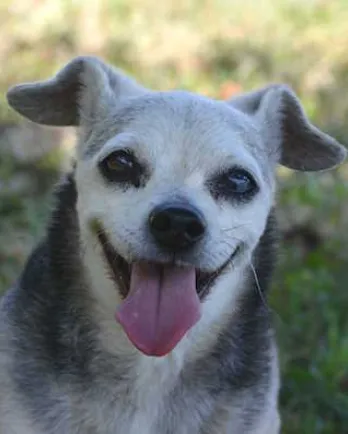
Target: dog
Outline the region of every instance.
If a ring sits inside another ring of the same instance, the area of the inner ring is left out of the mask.
[[[153,92],[96,57],[82,56],[72,60],[51,80],[15,86],[7,94],[9,105],[28,120],[45,125],[78,127],[75,165],[54,190],[55,204],[43,239],[31,254],[17,283],[2,297],[0,319],[0,434],[276,434],[281,430],[278,404],[279,380],[277,350],[271,315],[266,299],[277,254],[277,233],[274,207],[276,186],[275,173],[278,164],[300,171],[319,171],[332,168],[343,162],[347,153],[343,146],[310,123],[297,97],[288,86],[276,84],[236,96],[229,101],[219,101],[184,91]]]

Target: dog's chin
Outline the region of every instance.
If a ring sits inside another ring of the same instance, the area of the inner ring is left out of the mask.
[[[121,296],[125,299],[129,293],[131,274],[131,263],[127,262],[115,249],[109,239],[105,231],[99,228],[97,235],[106,261],[108,265],[110,276],[115,282],[119,290]],[[213,271],[206,271],[196,268],[196,290],[199,297],[202,301],[207,296],[216,281],[232,264],[235,259],[240,253],[242,249],[242,245],[238,245],[227,260],[219,267]],[[170,265],[170,263],[163,263],[163,261],[158,261],[157,265]],[[150,262],[155,263],[155,261],[149,261],[145,258],[140,260],[143,262]]]

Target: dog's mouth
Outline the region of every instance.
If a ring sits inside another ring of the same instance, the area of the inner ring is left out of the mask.
[[[118,253],[109,240],[105,232],[99,229],[98,232],[98,238],[102,248],[105,257],[109,266],[109,272],[112,278],[117,284],[122,298],[125,299],[129,292],[131,276],[131,264],[129,263],[120,255]],[[198,297],[202,300],[209,294],[210,290],[219,276],[230,267],[233,261],[241,250],[241,245],[238,245],[227,260],[217,269],[210,272],[196,269],[196,289]],[[161,266],[161,263],[156,265]]]
[[[116,313],[116,318],[133,344],[145,354],[155,356],[162,356],[171,351],[193,325],[197,323],[200,317],[201,302],[207,295],[218,277],[226,271],[240,251],[241,247],[237,247],[225,263],[215,271],[211,272],[202,271],[192,266],[179,266],[174,263],[163,264],[159,263],[144,261],[129,263],[116,251],[104,230],[98,228],[97,235],[102,248],[111,278],[116,284],[123,300]]]

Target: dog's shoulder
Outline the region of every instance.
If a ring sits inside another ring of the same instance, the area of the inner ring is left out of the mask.
[[[16,336],[16,329],[20,330],[24,332],[30,321],[40,321],[40,316],[33,315],[33,310],[43,304],[45,298],[49,298],[49,292],[51,285],[48,269],[49,260],[47,250],[47,243],[43,240],[33,251],[29,257],[22,273],[15,285],[4,294],[0,301],[0,328],[11,329]],[[46,297],[42,296],[46,293]]]
[[[15,284],[4,294],[0,300],[0,363],[3,370],[4,360],[14,359],[10,366],[16,361],[16,356],[24,351],[27,346],[23,343],[30,341],[36,327],[35,324],[40,322],[40,315],[34,315],[35,306],[38,313],[39,307],[42,302],[41,294],[50,286],[45,284],[45,279],[47,282],[47,259],[45,243],[40,243],[29,257],[25,266],[23,272]]]
[[[0,434],[4,434],[9,431],[18,434],[65,432],[61,425],[67,423],[64,398],[55,379],[56,372],[52,371],[52,353],[48,350],[54,348],[55,337],[53,331],[55,327],[54,317],[52,319],[54,286],[50,274],[50,261],[47,243],[44,239],[33,251],[29,257],[22,273],[16,284],[4,294],[0,302]],[[31,428],[34,420],[41,420],[40,426],[48,422],[50,427],[56,426],[60,429],[38,431],[39,427]]]

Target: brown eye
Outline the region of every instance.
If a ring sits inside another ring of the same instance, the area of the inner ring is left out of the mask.
[[[115,151],[103,159],[99,165],[100,170],[105,179],[110,182],[122,184],[130,184],[139,187],[141,178],[144,172],[143,168],[139,163],[133,153],[127,150],[119,150]]]
[[[134,160],[133,156],[125,151],[118,151],[111,154],[107,157],[106,156],[105,162],[109,170],[114,171],[123,171],[132,170],[134,166]]]

